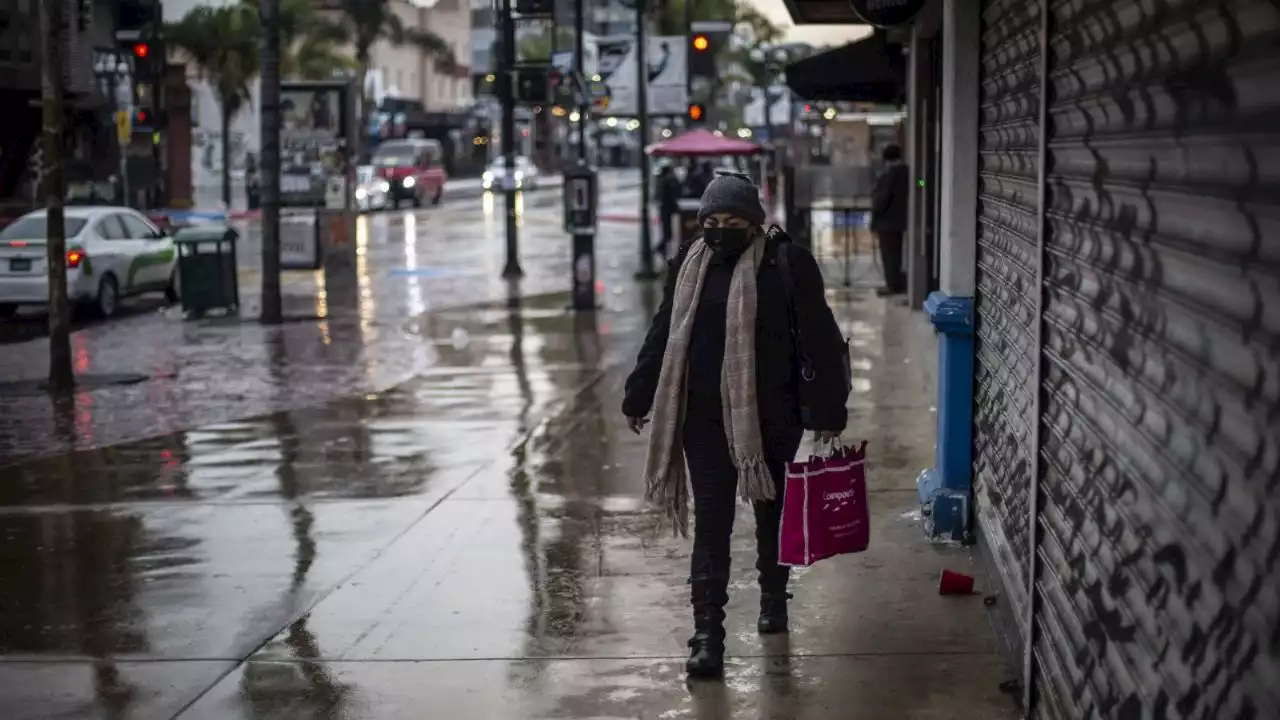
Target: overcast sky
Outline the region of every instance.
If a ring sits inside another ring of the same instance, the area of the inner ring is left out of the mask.
[[[787,29],[787,40],[806,42],[816,45],[827,45],[838,46],[857,40],[871,32],[870,26],[860,25],[815,25],[795,26],[788,13],[782,0],[748,0],[774,23]]]

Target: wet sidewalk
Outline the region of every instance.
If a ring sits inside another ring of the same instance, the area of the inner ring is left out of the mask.
[[[34,387],[47,368],[47,341],[40,339],[0,346],[0,469],[13,461],[173,433],[179,430],[387,389],[432,369],[440,354],[435,344],[423,343],[413,324],[423,316],[439,310],[495,302],[512,295],[531,297],[567,292],[570,281],[570,248],[561,226],[559,194],[549,192],[520,198],[520,256],[526,276],[515,286],[501,279],[504,251],[501,198],[479,198],[427,210],[380,214],[361,220],[352,292],[333,294],[321,272],[286,272],[282,281],[287,322],[281,327],[262,327],[255,322],[260,292],[252,276],[259,251],[252,231],[240,249],[247,275],[242,273],[243,318],[183,321],[177,308],[155,309],[81,327],[71,337],[74,368],[78,375],[145,378],[139,383],[101,388],[60,405],[41,392],[6,392],[6,382]],[[598,246],[599,290],[606,307],[634,284],[637,228],[603,224]],[[638,201],[637,189],[618,178],[605,183],[601,195],[606,207],[626,207]],[[467,337],[454,334],[447,343],[466,343]]]
[[[642,502],[643,439],[627,434],[618,410],[622,383],[657,297],[657,287],[625,284],[612,293],[610,307],[593,319],[567,315],[562,293],[430,310],[399,330],[431,363],[387,389],[119,444],[33,460],[6,469],[0,492],[0,571],[0,718],[398,719],[423,717],[528,720],[543,718],[928,718],[965,720],[1014,716],[981,597],[938,597],[935,583],[941,568],[978,572],[967,549],[930,545],[923,538],[913,479],[932,457],[932,343],[922,318],[860,290],[833,293],[856,359],[850,434],[870,440],[872,549],[796,573],[791,636],[764,639],[754,634],[755,591],[749,513],[740,512],[729,613],[729,660],[726,681],[687,684],[682,673],[689,627],[686,542],[671,537]],[[75,408],[60,421],[75,427]]]

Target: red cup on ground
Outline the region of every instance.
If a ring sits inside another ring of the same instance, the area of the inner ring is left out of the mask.
[[[939,595],[965,595],[973,593],[975,581],[973,577],[968,575],[945,569],[942,571],[939,583]]]

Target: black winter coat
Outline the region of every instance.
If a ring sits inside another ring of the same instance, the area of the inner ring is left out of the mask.
[[[842,353],[845,342],[825,298],[824,283],[819,265],[807,249],[787,240],[780,242],[788,257],[796,315],[802,342],[816,373],[814,381],[805,383],[804,394],[812,416],[801,419],[801,386],[782,274],[777,264],[779,241],[771,237],[767,241],[758,276],[757,347],[757,389],[763,439],[768,447],[793,446],[801,429],[842,432],[847,422]],[[627,380],[622,410],[627,417],[647,417],[652,408],[670,330],[673,296],[679,269],[690,247],[686,244],[669,264],[663,298],[640,351],[635,368]],[[695,359],[692,346],[690,362],[723,362],[723,357]]]
[[[873,206],[871,228],[876,233],[903,233],[907,231],[908,223],[908,210],[910,187],[909,169],[902,163],[896,163],[879,177],[873,192]]]

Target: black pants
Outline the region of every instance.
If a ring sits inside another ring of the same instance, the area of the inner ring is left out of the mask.
[[[879,231],[878,236],[884,275],[885,286],[890,292],[897,293],[905,292],[907,288],[907,280],[904,268],[904,233],[894,231]]]
[[[690,569],[691,595],[696,629],[724,638],[723,624],[730,565],[730,541],[735,518],[738,476],[729,449],[719,403],[701,402],[691,398],[686,411],[683,434],[684,449],[690,473],[694,504],[694,544]],[[785,592],[790,568],[778,565],[778,536],[787,458],[765,457],[778,490],[776,501],[753,503],[756,525],[757,555],[756,567],[762,592]]]

